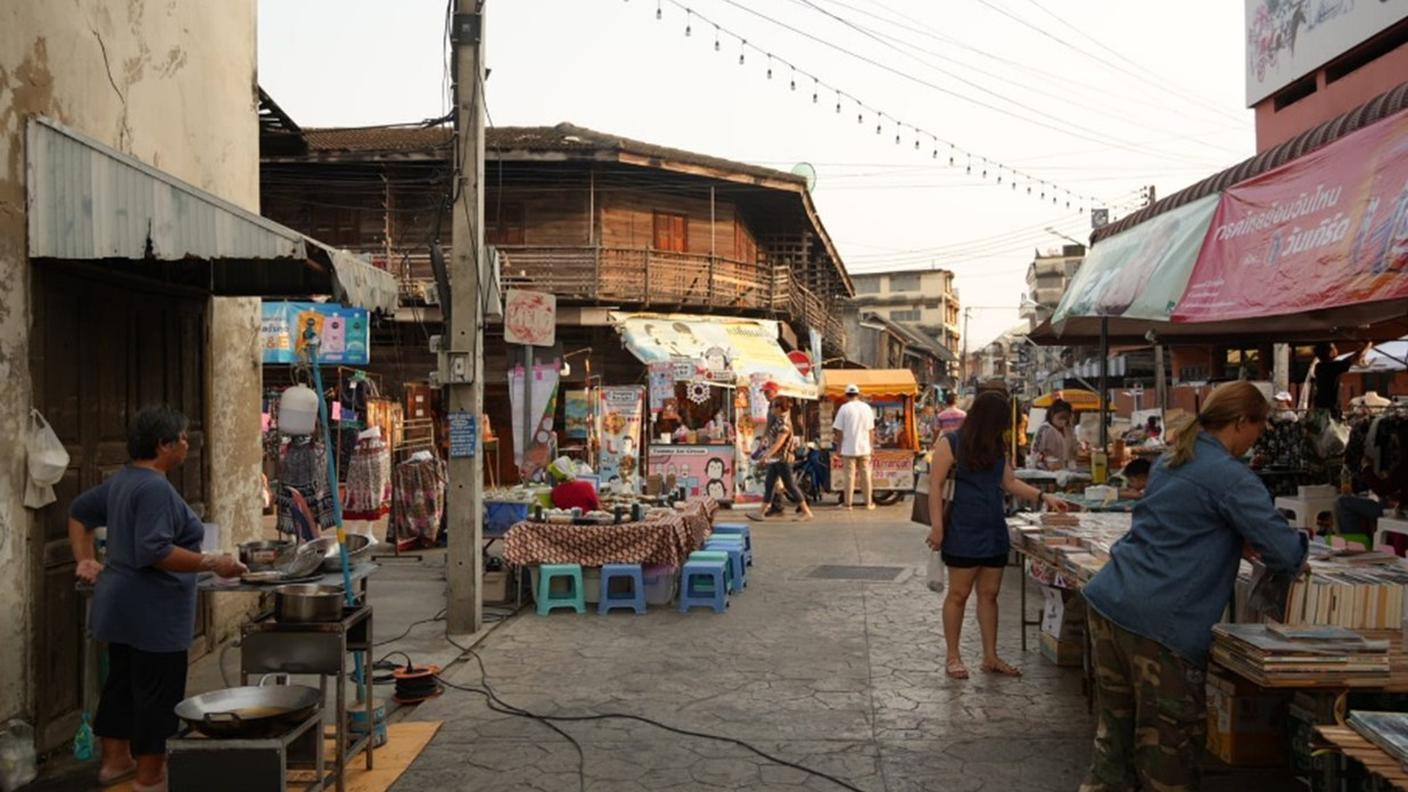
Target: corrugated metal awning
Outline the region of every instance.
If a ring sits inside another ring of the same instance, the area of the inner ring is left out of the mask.
[[[342,303],[390,313],[397,308],[398,289],[395,277],[350,252],[335,249],[239,207],[46,118],[31,118],[27,127],[28,248],[31,259],[99,261],[134,274],[202,288],[221,296],[299,297],[329,295]]]

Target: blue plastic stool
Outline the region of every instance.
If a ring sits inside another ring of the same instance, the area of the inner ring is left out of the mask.
[[[641,564],[606,564],[601,567],[600,586],[600,596],[598,606],[598,614],[607,614],[611,609],[630,608],[637,614],[644,614],[646,610],[644,591],[643,571]],[[630,591],[623,593],[611,593],[610,586],[612,580],[630,580]]]
[[[751,540],[751,532],[748,525],[735,523],[718,523],[713,526],[713,532],[711,538],[720,537],[741,536],[745,544],[744,558],[747,566],[753,566],[753,546]]]
[[[572,608],[577,613],[585,613],[585,605],[582,569],[579,564],[542,564],[539,568],[539,576],[536,597],[538,615],[545,616],[552,610],[558,608]],[[551,593],[551,582],[558,578],[564,578],[569,581],[570,589],[566,594],[555,595]]]
[[[732,581],[730,592],[735,593],[741,592],[747,585],[747,578],[744,547],[742,542],[711,539],[705,544],[705,551],[722,551],[727,553]]]
[[[681,588],[679,609],[681,613],[687,613],[692,606],[704,606],[713,608],[716,613],[724,613],[728,606],[726,577],[728,576],[728,563],[723,559],[692,558],[684,564],[681,576]]]

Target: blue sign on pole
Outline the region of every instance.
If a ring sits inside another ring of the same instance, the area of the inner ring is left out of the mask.
[[[473,458],[476,452],[478,440],[477,425],[477,417],[466,411],[454,411],[449,414],[450,458]]]

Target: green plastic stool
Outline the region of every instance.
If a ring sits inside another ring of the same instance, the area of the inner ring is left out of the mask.
[[[552,610],[558,608],[572,608],[577,614],[585,613],[585,605],[582,569],[579,564],[542,564],[539,568],[539,573],[536,597],[538,615],[545,616]],[[557,578],[565,578],[570,582],[570,592],[558,595],[551,594],[551,582]]]

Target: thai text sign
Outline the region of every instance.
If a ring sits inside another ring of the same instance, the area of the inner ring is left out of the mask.
[[[915,481],[915,452],[907,450],[877,449],[871,455],[872,484],[875,490],[891,490],[910,491],[914,489]],[[846,486],[843,456],[833,452],[830,456],[831,478],[832,491],[843,492]],[[857,493],[862,488],[859,479],[856,484]]]
[[[552,346],[555,342],[556,306],[556,295],[547,293],[519,290],[508,290],[504,310],[504,337],[506,343],[539,346]]]
[[[365,365],[369,364],[369,323],[367,309],[345,307],[341,305],[309,302],[268,301],[262,304],[260,335],[263,364],[288,364],[299,362],[305,345],[304,334],[310,325],[319,342],[319,362],[326,364]]]
[[[706,495],[717,500],[729,500],[733,498],[736,449],[731,445],[698,446],[678,445],[652,445],[649,450],[648,465],[649,474],[667,478],[672,474],[676,476],[676,486],[685,486],[690,497]]]
[[[1184,294],[1172,317],[1179,322],[1200,322],[1265,317],[1408,297],[1408,194],[1408,110],[1356,132],[1288,164],[1230,188],[1224,194]]]

